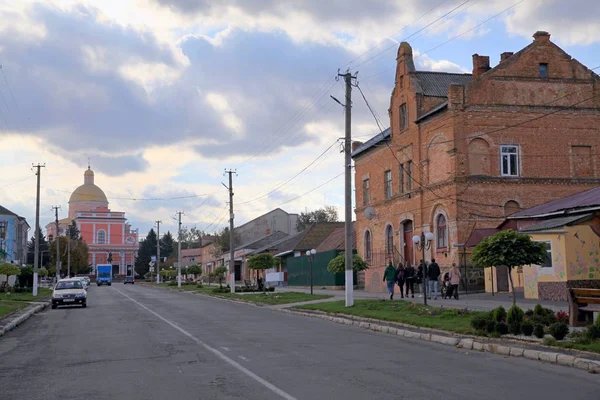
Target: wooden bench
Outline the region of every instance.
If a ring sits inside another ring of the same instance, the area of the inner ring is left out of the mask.
[[[600,313],[600,289],[576,288],[571,288],[569,291],[569,324],[572,326],[584,326],[593,323],[593,313],[596,312]]]

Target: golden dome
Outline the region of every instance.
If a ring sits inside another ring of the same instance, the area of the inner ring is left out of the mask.
[[[94,184],[94,174],[92,170],[88,167],[84,174],[84,184],[78,187],[72,194],[70,198],[69,203],[78,202],[100,202],[107,206],[108,202],[107,198],[103,191],[99,187]]]

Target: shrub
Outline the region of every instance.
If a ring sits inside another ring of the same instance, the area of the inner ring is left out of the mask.
[[[566,312],[562,311],[558,311],[556,314],[556,316],[557,322],[562,323],[568,323],[569,318],[569,314]]]
[[[524,335],[527,336],[531,336],[534,330],[534,325],[529,321],[524,321],[521,328]]]
[[[493,315],[492,317],[495,322],[502,322],[506,321],[507,316],[507,312],[503,306],[499,306],[492,311]]]
[[[230,291],[230,287],[217,287],[219,288],[214,288],[212,291],[212,293],[229,293]]]
[[[557,322],[557,317],[554,312],[553,310],[549,309],[545,308],[547,309],[544,309],[546,314],[547,325],[551,325]]]
[[[491,320],[493,321],[487,321],[487,331],[488,333],[492,333],[495,332],[496,324],[497,324],[496,321]]]
[[[200,282],[196,284],[196,288],[203,288],[203,284]]]
[[[175,281],[169,281],[168,284],[168,286],[177,286],[177,282]]]
[[[551,325],[549,329],[550,334],[557,340],[563,340],[565,337],[569,332],[569,328],[567,324],[563,323],[556,322]]]
[[[515,305],[510,308],[508,312],[507,319],[507,323],[510,333],[516,335],[520,334],[524,317],[524,313],[522,309]]]
[[[536,304],[535,308],[534,306],[533,315],[536,316],[545,316],[544,308],[539,304]]]
[[[273,292],[275,291],[275,287],[270,287],[266,289],[268,290],[266,291]]]
[[[531,309],[529,309],[525,312],[525,316],[530,318],[533,317],[534,313],[535,312]]]
[[[594,340],[600,339],[600,324],[595,324],[590,326],[586,329],[584,334],[586,338],[593,341]]]
[[[475,316],[471,321],[471,325],[474,330],[485,330],[487,325],[488,325],[488,321],[485,317],[479,316]]]
[[[497,333],[500,335],[504,335],[508,333],[508,328],[507,324],[503,322],[500,322],[496,324],[495,329],[496,333]]]
[[[539,324],[537,324],[534,327],[533,332],[534,336],[535,336],[540,339],[544,337],[544,329],[543,325]]]

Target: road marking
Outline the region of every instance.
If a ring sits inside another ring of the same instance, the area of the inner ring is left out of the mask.
[[[211,352],[219,358],[232,366],[281,397],[288,400],[297,400],[297,399],[271,383],[257,375],[240,364],[236,361],[230,358],[218,350],[203,342],[173,322],[162,316],[119,290],[115,288],[115,290],[128,299],[155,316],[175,329],[195,342],[200,346]]]
[[[239,358],[245,361],[249,361],[248,358],[244,357],[245,356],[238,355],[238,359]]]
[[[230,351],[230,349],[226,347],[221,346],[221,350],[222,349],[226,351]]]

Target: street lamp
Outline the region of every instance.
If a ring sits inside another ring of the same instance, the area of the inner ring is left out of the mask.
[[[416,235],[412,237],[413,242],[417,247],[418,250],[422,252],[423,268],[423,285],[424,305],[427,305],[427,269],[425,263],[425,251],[430,249],[434,237],[433,233],[429,232],[422,232],[420,236]]]
[[[313,294],[313,264],[314,256],[316,253],[316,249],[306,250],[306,255],[308,259],[310,266],[310,292],[312,296]]]

